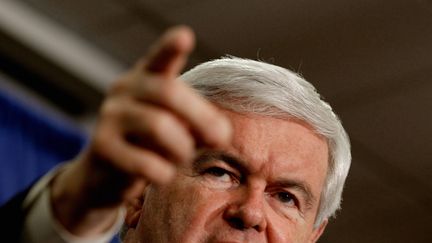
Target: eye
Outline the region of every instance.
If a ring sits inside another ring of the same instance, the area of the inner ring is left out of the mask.
[[[226,170],[219,167],[212,167],[205,170],[204,173],[218,178],[218,180],[224,181],[225,182],[229,182],[232,180],[232,176],[230,172]]]
[[[296,200],[294,196],[290,193],[286,192],[277,192],[276,195],[277,199],[284,204],[290,205],[294,205],[296,204]]]
[[[224,190],[237,188],[241,183],[242,174],[234,168],[233,168],[222,161],[216,161],[214,162],[209,162],[201,167],[197,170],[199,177],[197,177],[203,186],[213,189]]]

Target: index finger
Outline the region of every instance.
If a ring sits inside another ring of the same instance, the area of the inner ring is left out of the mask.
[[[174,78],[178,75],[185,64],[188,56],[194,47],[195,41],[193,31],[189,27],[183,26],[178,26],[168,30],[151,48],[148,55],[144,60],[143,70],[148,72],[161,75],[167,77]]]

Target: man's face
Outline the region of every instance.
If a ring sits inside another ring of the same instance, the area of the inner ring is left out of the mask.
[[[318,228],[313,227],[327,170],[328,158],[328,148],[325,139],[315,134],[307,124],[294,120],[285,120],[255,115],[243,115],[226,111],[232,122],[234,130],[232,146],[219,151],[201,151],[200,156],[192,166],[180,168],[173,182],[163,186],[150,186],[146,192],[142,213],[135,232],[142,242],[201,242],[205,243],[238,242],[315,242],[325,226]]]

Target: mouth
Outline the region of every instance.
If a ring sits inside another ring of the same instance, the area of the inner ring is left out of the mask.
[[[236,241],[217,241],[214,243],[240,243],[242,242]]]
[[[214,243],[244,243],[249,242],[246,240],[241,238],[233,237],[218,237],[209,241],[209,242]]]
[[[259,235],[257,232],[253,231],[241,231],[230,229],[222,230],[224,229],[219,229],[214,232],[214,234],[207,235],[206,240],[204,240],[204,242],[209,243],[243,243],[262,242],[266,242],[268,241],[264,239],[263,235]]]

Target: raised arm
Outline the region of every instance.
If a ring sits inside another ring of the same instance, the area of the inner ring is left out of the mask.
[[[57,219],[69,232],[79,236],[90,236],[103,232],[114,223],[119,207],[139,196],[149,183],[169,183],[179,163],[190,163],[194,157],[197,144],[212,147],[225,145],[230,141],[231,129],[228,121],[217,108],[201,97],[184,83],[177,79],[194,45],[194,36],[189,28],[181,26],[171,29],[152,47],[147,55],[113,85],[101,108],[98,121],[93,133],[91,142],[85,151],[80,154],[68,168],[56,177],[51,186],[51,201],[54,214]]]

